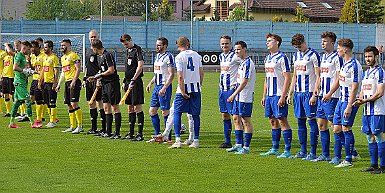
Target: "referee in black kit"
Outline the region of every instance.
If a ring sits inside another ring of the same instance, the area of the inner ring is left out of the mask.
[[[89,104],[91,120],[91,129],[84,134],[94,134],[97,136],[103,136],[106,131],[106,117],[101,98],[102,94],[102,89],[100,88],[97,93],[95,100],[92,104]],[[90,82],[86,79],[97,74],[100,70],[97,59],[97,54],[93,52],[91,48],[86,50],[86,65],[85,63],[86,71],[85,76],[83,79],[82,86],[86,88],[86,98],[89,102],[97,86],[97,81]],[[96,30],[91,30],[89,33],[89,39],[90,43],[95,40],[98,40],[98,34]],[[102,126],[99,132],[97,126],[98,112],[97,108],[98,106],[101,119]],[[99,87],[102,85],[98,85]]]
[[[119,80],[119,76],[117,73],[116,64],[113,57],[111,53],[107,52],[103,47],[101,40],[93,40],[91,43],[91,47],[93,51],[97,54],[97,58],[100,68],[100,72],[94,76],[89,78],[90,82],[96,82],[93,80],[101,79],[102,91],[102,98],[104,110],[106,113],[106,133],[102,136],[111,139],[120,139],[121,137],[120,133],[121,123],[121,118],[122,120],[119,104],[121,97]],[[112,112],[114,112],[115,124],[115,132],[112,136],[112,127],[113,117]]]
[[[144,119],[144,114],[142,110],[142,104],[144,104],[144,91],[142,78],[143,74],[143,70],[144,60],[142,50],[139,46],[133,43],[131,36],[127,34],[123,34],[120,39],[120,41],[125,48],[127,49],[126,53],[125,68],[125,76],[123,81],[122,88],[126,93],[129,87],[133,88],[124,103],[128,105],[129,122],[130,132],[122,139],[128,139],[134,141],[143,141],[144,139],[143,135]],[[136,120],[136,116],[138,119],[138,132],[134,137],[134,129]]]

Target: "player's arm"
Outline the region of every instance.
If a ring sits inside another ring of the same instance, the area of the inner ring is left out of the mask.
[[[60,71],[59,67],[54,67],[54,76],[53,89],[56,88],[57,84],[58,86],[59,71]]]
[[[173,66],[171,65],[169,68],[168,66],[169,78],[166,82],[162,88],[159,92],[159,96],[164,96],[166,92],[166,89],[171,85],[174,78],[174,72],[175,70]],[[153,80],[155,81],[155,76]],[[151,85],[150,86],[151,88]]]
[[[309,101],[309,104],[312,105],[316,105],[320,87],[320,69],[318,66],[314,68],[316,79],[315,88],[311,97]]]
[[[292,78],[290,87],[287,98],[287,103],[290,104],[291,104],[291,98],[294,91],[294,89],[296,82],[296,69],[294,69]]]
[[[63,81],[64,77],[65,77],[64,70],[62,70],[58,83],[55,90],[56,90],[57,93],[60,89],[60,86]]]
[[[350,93],[349,94],[348,103],[346,108],[344,112],[344,117],[346,118],[350,117],[352,109],[353,103],[355,102],[358,91],[359,86],[359,82],[361,82],[358,71],[357,66],[355,66],[351,74],[352,78],[353,76],[352,88]]]
[[[154,74],[153,78],[152,78],[146,87],[146,91],[149,92],[150,92],[150,90],[153,83],[154,85],[155,80],[155,76],[157,75]]]
[[[245,77],[237,88],[234,92],[227,100],[229,102],[233,102],[234,98],[235,100],[235,96],[236,96],[245,88],[247,84],[249,79]]]
[[[38,81],[38,88],[41,89],[43,88],[41,87],[43,82],[44,82],[44,72],[45,74],[44,70],[41,70],[40,75],[40,77]]]
[[[267,85],[266,78],[264,78],[264,81],[263,94],[261,101],[261,105],[264,106],[265,106],[266,97],[267,93]]]
[[[185,90],[184,81],[183,71],[179,71],[177,72],[178,80],[178,86],[181,92],[181,94],[184,98],[188,99],[190,97],[186,94]]]
[[[80,60],[75,60],[74,62],[75,70],[76,68],[75,76],[74,76],[70,85],[70,88],[73,89],[74,89],[76,82],[80,75]]]
[[[17,54],[15,57],[13,68],[13,70],[19,72],[23,72],[23,69],[19,67],[20,59]]]
[[[203,67],[201,67],[199,68],[200,72],[199,70],[200,74],[200,84],[202,85],[203,84],[204,74]]]
[[[143,60],[139,60],[138,62],[138,66],[134,75],[132,79],[132,80],[136,80],[138,78],[142,71],[143,70],[144,62]]]

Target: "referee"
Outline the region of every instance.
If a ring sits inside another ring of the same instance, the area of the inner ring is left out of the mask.
[[[104,135],[106,131],[106,117],[101,98],[102,98],[102,93],[101,89],[99,89],[96,96],[95,101],[97,101],[89,105],[91,120],[91,129],[84,134],[94,134],[98,136]],[[97,86],[97,81],[89,82],[86,78],[96,75],[100,70],[97,59],[97,55],[91,49],[87,49],[86,54],[86,71],[85,76],[83,79],[82,86],[86,88],[86,98],[89,102]],[[98,34],[96,30],[91,30],[89,33],[89,39],[90,43],[95,40],[98,40]],[[97,124],[98,112],[97,107],[98,107],[102,123],[102,129],[98,132],[97,128]]]

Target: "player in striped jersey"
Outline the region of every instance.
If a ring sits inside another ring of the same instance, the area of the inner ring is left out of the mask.
[[[176,43],[178,48],[180,52],[175,58],[175,64],[177,72],[178,81],[178,85],[174,102],[174,118],[175,142],[170,148],[180,148],[182,143],[180,141],[181,115],[183,112],[187,112],[192,115],[194,122],[194,142],[188,147],[195,148],[199,148],[200,117],[201,107],[201,87],[203,80],[204,73],[203,72],[202,62],[201,61],[202,57],[196,52],[188,49],[190,45],[189,40],[185,37],[182,36],[177,39]]]
[[[384,69],[378,65],[379,55],[378,49],[374,46],[369,46],[364,49],[365,61],[369,67],[363,74],[360,98],[353,103],[354,106],[364,104],[364,107],[362,121],[362,132],[367,135],[369,149],[369,153],[371,160],[371,166],[361,171],[364,172],[370,172],[376,174],[385,173],[385,141],[384,137],[385,125],[385,97],[383,97],[385,89],[384,78]],[[378,166],[378,158],[380,158],[380,169]]]
[[[339,77],[340,93],[340,97],[336,107],[333,120],[334,128],[334,132],[337,133],[343,132],[344,139],[340,138],[341,141],[344,141],[345,152],[346,156],[345,160],[335,167],[347,167],[352,166],[352,154],[354,147],[354,136],[352,130],[352,126],[354,122],[354,119],[358,110],[358,106],[353,106],[354,101],[359,97],[360,89],[360,84],[362,77],[362,68],[360,64],[357,59],[353,58],[352,50],[354,45],[351,39],[341,39],[336,43],[338,44],[337,49],[338,55],[344,59],[344,63],[341,68]],[[335,156],[331,162],[338,163],[338,156],[341,155],[341,148],[335,150]]]
[[[156,42],[156,52],[158,52],[156,55],[154,65],[154,76],[148,84],[146,88],[146,92],[150,92],[152,84],[155,84],[151,99],[149,113],[151,117],[153,127],[156,135],[160,134],[160,120],[157,112],[159,107],[161,109],[164,122],[166,124],[170,111],[170,102],[172,94],[172,83],[174,76],[174,58],[172,54],[167,51],[168,44],[168,40],[164,37],[160,37]],[[155,142],[154,138],[147,142]]]
[[[235,154],[247,154],[251,152],[249,148],[253,132],[253,128],[251,119],[253,102],[254,96],[254,91],[256,76],[255,68],[254,63],[251,58],[247,56],[247,44],[243,41],[239,41],[235,43],[234,49],[237,56],[243,60],[240,64],[238,69],[237,80],[237,87],[233,94],[226,100],[229,102],[234,102],[233,109],[233,115],[235,130],[236,144],[231,148],[225,150],[228,152],[235,152]]]
[[[328,120],[332,126],[334,111],[340,95],[338,78],[340,69],[343,63],[343,59],[339,57],[337,51],[334,50],[334,46],[337,38],[335,33],[331,32],[323,32],[321,35],[321,44],[322,48],[325,52],[322,56],[321,64],[320,68],[321,88],[318,99],[317,115],[318,121],[318,126],[320,130],[320,136],[322,148],[322,152],[317,159],[311,160],[316,162],[319,161],[330,161],[330,133],[328,127]],[[338,138],[338,134],[335,134],[335,138],[339,139]]]
[[[281,128],[283,131],[283,135],[285,146],[284,153],[277,157],[280,158],[289,158],[291,155],[290,150],[291,148],[292,132],[287,120],[288,111],[288,107],[286,100],[287,95],[290,84],[290,70],[289,61],[286,55],[278,49],[282,42],[282,38],[278,35],[270,33],[266,35],[266,45],[269,52],[265,59],[265,70],[266,76],[264,84],[264,91],[261,103],[265,108],[265,116],[269,118],[272,129],[272,148],[267,152],[260,154],[261,156],[274,155],[279,155],[279,146],[281,134]]]
[[[234,51],[232,51],[231,38],[230,36],[225,35],[220,37],[220,45],[223,52],[219,55],[221,71],[220,75],[219,96],[218,95],[219,103],[219,108],[222,115],[223,122],[224,128],[224,143],[219,146],[219,148],[231,148],[232,146],[231,141],[231,137],[232,125],[230,116],[232,113],[233,102],[227,102],[227,98],[233,94],[235,90],[236,84],[236,78],[239,65],[242,60],[238,57],[236,55]]]
[[[302,34],[297,34],[292,37],[291,43],[298,51],[293,55],[294,71],[291,85],[287,101],[290,103],[292,93],[294,92],[294,107],[295,115],[298,120],[298,134],[301,150],[295,156],[295,158],[303,158],[303,160],[312,160],[316,158],[316,152],[318,137],[318,126],[316,120],[317,100],[317,96],[319,92],[320,80],[320,71],[319,73],[320,59],[319,54],[313,49],[308,47]],[[307,137],[306,118],[311,130],[310,131],[310,137],[311,151],[307,156]]]

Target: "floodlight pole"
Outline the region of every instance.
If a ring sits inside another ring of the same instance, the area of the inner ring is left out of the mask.
[[[102,30],[103,16],[103,0],[100,0],[100,22],[99,37],[101,41],[102,39]]]
[[[146,50],[148,47],[148,0],[146,0],[146,6],[145,4],[146,10],[146,15],[145,20],[146,30],[145,28],[146,32],[145,37],[146,41],[145,46],[146,44]]]
[[[193,44],[193,0],[190,0],[190,20],[191,18],[190,25],[190,47],[192,50]]]

